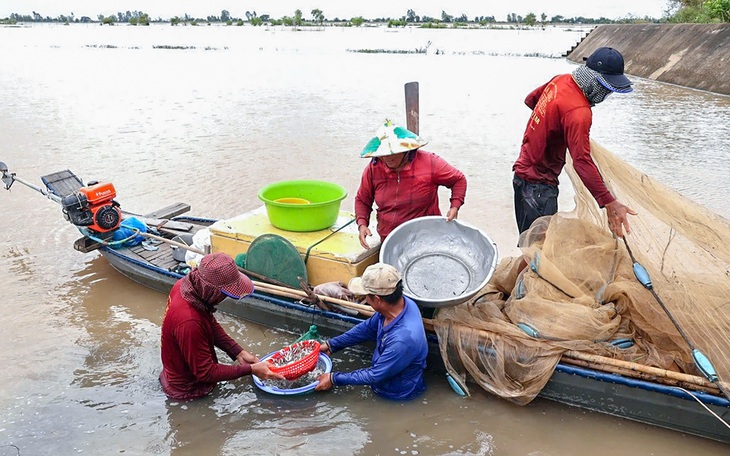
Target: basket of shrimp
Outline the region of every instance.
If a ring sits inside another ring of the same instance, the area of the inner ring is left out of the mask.
[[[270,370],[284,376],[287,380],[292,381],[311,371],[316,367],[320,351],[320,343],[315,340],[304,340],[285,347],[272,355],[267,360],[271,365]]]

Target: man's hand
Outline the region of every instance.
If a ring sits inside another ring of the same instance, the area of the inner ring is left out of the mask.
[[[324,391],[328,390],[332,388],[333,384],[331,380],[332,373],[325,373],[320,375],[317,379],[319,383],[315,387],[315,391]]]
[[[365,250],[370,249],[370,247],[366,241],[366,237],[371,236],[372,234],[368,226],[366,225],[360,225],[358,226],[359,236],[359,240],[361,245]]]
[[[248,364],[253,364],[259,362],[259,358],[257,357],[253,354],[244,349],[237,356],[236,360],[241,364],[247,363]]]
[[[262,362],[258,362],[251,365],[252,370],[252,374],[259,378],[259,379],[266,380],[272,379],[277,380],[285,380],[285,377],[282,375],[274,372],[270,370],[271,364],[267,361]]]
[[[620,238],[624,235],[623,231],[624,227],[627,235],[631,233],[630,226],[627,215],[637,215],[637,212],[625,205],[615,200],[605,206],[610,230],[615,235]]]
[[[320,351],[324,353],[329,356],[332,354],[331,351],[331,349],[328,342],[322,342],[320,345]]]
[[[447,213],[447,221],[451,221],[457,218],[458,218],[458,214],[459,208],[453,207],[451,207]]]

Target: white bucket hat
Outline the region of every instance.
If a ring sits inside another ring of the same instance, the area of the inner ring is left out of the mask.
[[[391,294],[396,290],[398,282],[401,280],[401,276],[395,267],[384,263],[377,263],[367,267],[361,277],[351,279],[348,285],[348,289],[354,294],[363,296],[370,294],[382,296],[386,296]]]

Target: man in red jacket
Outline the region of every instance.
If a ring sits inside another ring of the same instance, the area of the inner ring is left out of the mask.
[[[254,288],[250,279],[239,272],[233,259],[223,253],[217,253],[204,256],[199,266],[175,284],[170,293],[162,325],[161,354],[163,368],[160,379],[163,390],[170,399],[185,400],[199,398],[210,393],[218,381],[232,380],[252,373],[262,379],[283,379],[284,377],[269,370],[268,362],[260,362],[258,357],[245,350],[228,335],[214,317],[215,307],[227,297],[238,299],[251,293]],[[228,354],[232,359],[238,361],[237,365],[220,364],[217,358],[216,347]]]
[[[637,215],[634,210],[616,200],[606,187],[591,155],[589,134],[592,122],[592,107],[601,102],[613,92],[627,93],[632,91],[630,80],[624,74],[624,60],[620,52],[612,48],[602,47],[593,52],[586,62],[570,74],[558,75],[528,95],[524,102],[532,111],[524,136],[519,157],[513,166],[514,176],[513,180],[515,211],[518,228],[521,233],[528,229],[534,220],[542,216],[551,215],[557,212],[558,178],[565,163],[566,148],[570,151],[575,171],[600,206],[606,208],[610,230],[618,237],[622,237],[624,228],[630,233],[628,214]]]

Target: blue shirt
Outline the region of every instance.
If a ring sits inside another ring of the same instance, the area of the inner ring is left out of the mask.
[[[404,296],[405,303],[404,310],[392,321],[387,326],[383,326],[384,318],[379,312],[346,332],[328,341],[330,348],[333,353],[344,348],[368,341],[374,340],[376,345],[372,358],[372,367],[346,373],[338,372],[333,374],[332,380],[335,385],[370,385],[375,393],[387,399],[398,400],[410,399],[422,393],[426,389],[424,373],[428,351],[428,344],[419,308],[410,298]]]

